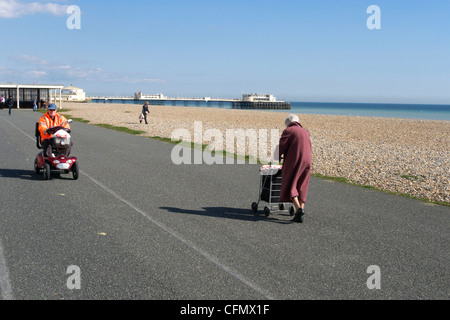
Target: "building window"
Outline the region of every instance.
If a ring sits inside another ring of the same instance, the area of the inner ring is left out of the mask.
[[[49,91],[48,89],[40,89],[39,92],[40,90],[39,98],[45,101],[49,101],[49,96],[50,98]]]
[[[20,91],[21,97],[21,101],[27,102],[32,101],[32,94],[31,89],[21,89]]]

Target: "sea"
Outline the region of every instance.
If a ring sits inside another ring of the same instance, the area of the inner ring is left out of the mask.
[[[328,103],[306,102],[291,102],[291,108],[290,112],[294,113],[313,114],[338,115],[355,116],[381,117],[413,119],[440,120],[450,121],[450,105],[422,104],[398,104],[376,103]]]
[[[291,102],[291,110],[266,110],[273,112],[280,112],[302,114],[342,115],[349,116],[383,117],[395,118],[434,120],[441,120],[450,121],[450,105],[432,104],[402,104],[380,103],[365,103],[321,102]],[[225,101],[199,101],[179,100],[145,100],[103,99],[95,99],[91,102],[98,103],[115,103],[138,104],[143,104],[147,101],[152,105],[180,106],[193,107],[206,107],[232,109],[232,103]]]

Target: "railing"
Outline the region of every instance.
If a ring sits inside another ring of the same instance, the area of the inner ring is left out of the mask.
[[[134,97],[130,96],[87,96],[86,99],[134,99]]]

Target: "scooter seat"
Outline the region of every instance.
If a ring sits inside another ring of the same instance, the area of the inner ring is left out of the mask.
[[[39,122],[36,122],[35,129],[36,145],[37,148],[39,149],[43,149],[43,147],[41,141],[41,136],[38,128],[39,126]]]

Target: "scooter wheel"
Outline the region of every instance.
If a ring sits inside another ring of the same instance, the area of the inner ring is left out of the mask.
[[[36,174],[39,174],[40,173],[40,169],[38,167],[38,163],[37,158],[35,158],[34,165],[34,170]]]
[[[50,164],[46,162],[44,165],[43,170],[43,179],[46,180],[50,180],[51,178],[51,171]]]
[[[76,180],[79,178],[79,169],[78,162],[75,162],[72,167],[71,169],[73,174],[73,179]]]

